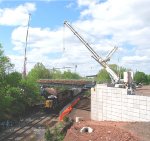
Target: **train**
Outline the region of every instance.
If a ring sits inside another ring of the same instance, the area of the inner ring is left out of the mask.
[[[79,94],[82,92],[82,88],[74,88],[66,89],[56,88],[42,87],[41,90],[41,96],[44,96],[45,100],[44,104],[44,108],[47,110],[54,110],[59,107],[66,104]]]

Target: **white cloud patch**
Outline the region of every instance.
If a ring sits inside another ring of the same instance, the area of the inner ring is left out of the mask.
[[[73,4],[75,3],[71,2],[65,6],[67,7],[65,8],[71,8],[75,5]]]
[[[0,25],[14,26],[27,25],[27,23],[29,16],[28,14],[31,12],[35,11],[36,9],[36,7],[34,3],[26,3],[22,5],[17,6],[19,7],[14,8],[10,8],[0,9]]]

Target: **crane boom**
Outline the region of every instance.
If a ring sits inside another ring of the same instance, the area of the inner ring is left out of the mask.
[[[104,67],[109,74],[113,82],[114,83],[118,83],[119,82],[119,78],[113,70],[109,67],[104,59],[101,59],[103,58],[99,56],[92,48],[79,34],[75,29],[74,31],[74,28],[66,21],[64,21],[64,25],[66,25],[78,38],[88,49],[92,54],[93,56],[92,57],[100,64]],[[112,52],[111,54],[113,54]]]

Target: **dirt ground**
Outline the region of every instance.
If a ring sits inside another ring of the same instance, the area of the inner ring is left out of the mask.
[[[150,122],[118,122],[102,121],[100,122],[96,121],[92,121],[90,118],[90,114],[91,101],[90,97],[83,97],[85,98],[81,99],[79,103],[77,104],[69,115],[69,117],[75,120],[77,116],[78,117],[83,117],[83,121],[76,123],[68,130],[65,138],[64,141],[150,141]],[[139,95],[145,95],[150,96],[150,86],[144,86],[141,88],[137,88],[136,90],[136,94]],[[81,133],[80,130],[83,127],[90,127],[94,130],[93,131],[92,133]]]
[[[135,93],[137,95],[150,96],[150,85],[145,85],[147,86],[143,86],[140,88],[136,88]]]

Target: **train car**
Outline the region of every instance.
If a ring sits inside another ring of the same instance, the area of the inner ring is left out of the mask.
[[[81,93],[82,89],[81,88],[77,88],[67,89],[63,90],[55,88],[47,88],[49,87],[45,88],[43,88],[45,87],[41,88],[41,95],[45,97],[45,99],[44,108],[47,109],[51,110],[51,109],[53,110],[62,105],[63,105],[67,104],[70,101],[76,96],[80,93]]]

